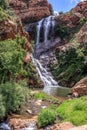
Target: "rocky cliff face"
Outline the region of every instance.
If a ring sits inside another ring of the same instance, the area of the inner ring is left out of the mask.
[[[55,29],[56,33],[56,35],[60,36],[62,40],[61,41],[61,45],[63,46],[57,46],[56,51],[56,55],[58,62],[58,64],[56,68],[53,63],[51,66],[51,70],[57,81],[58,81],[59,85],[68,87],[72,87],[82,78],[86,76],[87,76],[87,70],[86,72],[87,64],[87,58],[86,60],[87,52],[87,14],[87,1],[83,1],[85,2],[80,2],[76,7],[69,12],[64,14],[62,14],[57,17],[56,16],[57,25]]]
[[[15,23],[13,20],[12,20],[8,18],[8,19],[1,21],[0,22],[0,40],[10,39],[14,39],[18,33],[21,37],[24,36],[28,39],[26,40],[29,40],[29,36],[27,32],[24,31],[22,24],[20,19],[17,19]]]
[[[14,9],[16,15],[17,14],[19,16],[24,23],[28,23],[37,21],[41,19],[50,15],[51,14],[50,9],[51,11],[51,5],[46,1],[48,0],[18,0],[12,1],[14,0],[9,0],[10,7],[13,9]]]
[[[83,1],[85,2],[80,2],[73,10],[73,12],[77,12],[85,16],[86,18],[87,16],[87,1]]]

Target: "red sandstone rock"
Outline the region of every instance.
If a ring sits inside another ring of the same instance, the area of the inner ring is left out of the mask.
[[[41,19],[50,15],[51,14],[50,9],[51,11],[51,7],[50,4],[46,1],[48,0],[18,0],[12,1],[14,0],[8,0],[11,8],[13,8],[16,14],[20,17],[23,22],[28,22],[28,23],[37,21]]]
[[[75,96],[80,96],[87,95],[87,77],[86,77],[82,79],[77,83],[75,85],[71,90],[71,92],[74,96],[77,95]]]
[[[76,35],[77,39],[77,42],[81,44],[84,43],[84,44],[87,43],[87,23],[85,23]]]
[[[23,128],[28,127],[29,123],[34,122],[36,122],[37,118],[36,116],[32,117],[31,119],[27,118],[24,118],[20,116],[16,117],[18,116],[14,116],[10,118],[9,123],[12,129],[13,130],[19,130]]]
[[[17,19],[16,23],[15,23],[10,19],[6,19],[8,20],[2,21],[0,23],[0,40],[10,39],[14,39],[18,33],[21,37],[24,36],[28,39],[29,39],[29,37],[27,33],[28,32],[25,32],[22,26],[22,24],[20,20],[21,19]]]
[[[68,130],[69,128],[73,128],[74,127],[72,123],[68,122],[63,122],[65,123],[60,123],[53,125],[55,126],[50,127],[50,129],[48,130]]]
[[[83,1],[85,2],[81,2],[78,4],[77,5],[73,10],[74,12],[78,12],[82,14],[86,17],[87,17],[87,1]]]

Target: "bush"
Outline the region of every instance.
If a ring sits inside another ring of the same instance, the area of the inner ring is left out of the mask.
[[[83,97],[77,99],[69,100],[66,101],[57,108],[57,112],[58,116],[60,116],[63,121],[69,121],[73,123],[73,124],[79,126],[77,125],[82,125],[87,124],[87,113],[86,115],[87,111],[87,96]]]
[[[3,98],[1,94],[0,95],[0,119],[4,119],[3,118],[5,115],[6,110],[5,109]]]
[[[8,5],[9,5],[7,0],[0,0],[0,7],[4,8],[2,9],[7,9]]]
[[[6,20],[8,16],[2,8],[0,6],[0,21]]]
[[[2,113],[3,111],[2,117],[12,112],[17,112],[15,111],[20,110],[20,106],[25,102],[26,98],[27,93],[26,95],[27,92],[29,92],[27,91],[29,90],[17,83],[12,83],[6,82],[8,83],[2,84],[0,86],[0,93],[2,94],[3,100],[0,98],[0,101],[2,101],[0,106],[2,109]],[[6,113],[4,115],[4,113],[6,109]],[[25,89],[26,90],[26,93],[25,93]],[[1,112],[1,108],[0,110]],[[1,115],[0,117],[1,119]]]
[[[13,40],[10,40],[0,41],[0,82],[4,82],[14,80],[19,76],[17,75],[21,75],[25,74],[26,76],[27,71],[24,69],[23,64],[24,64],[23,60],[26,54],[26,50],[24,49],[23,48],[23,47],[25,43],[24,39],[23,38],[18,40],[17,38]]]
[[[38,126],[40,127],[44,127],[52,123],[53,123],[56,118],[54,111],[51,109],[44,109],[39,113],[38,118]]]

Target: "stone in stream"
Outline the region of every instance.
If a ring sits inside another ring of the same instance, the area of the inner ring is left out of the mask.
[[[1,123],[0,126],[0,130],[11,130],[10,126],[8,125],[10,124],[5,123]]]

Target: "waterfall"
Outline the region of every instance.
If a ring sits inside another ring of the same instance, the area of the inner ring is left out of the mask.
[[[42,48],[49,46],[49,42],[51,44],[52,37],[51,36],[52,35],[54,31],[55,23],[54,16],[50,16],[48,17],[43,19],[37,23],[36,31],[37,31],[36,45],[35,45],[37,48],[37,53],[39,53],[39,46],[40,44]],[[52,72],[46,71],[48,70],[46,66],[45,65],[45,64],[42,65],[41,61],[37,58],[35,58],[36,56],[35,54],[35,57],[31,54],[31,58],[35,66],[39,76],[40,76],[41,79],[44,85],[44,91],[49,94],[50,94],[52,88],[58,88],[58,84],[54,79],[51,73]],[[43,42],[40,40],[42,35],[40,34],[43,33]],[[49,37],[50,36],[50,39]]]
[[[43,19],[37,23],[37,37],[36,44],[39,44],[40,42],[40,35],[42,32],[41,31],[42,27],[44,31],[43,30],[44,36],[44,41],[42,41],[46,44],[47,44],[49,40],[48,37],[49,33],[52,33],[54,30],[55,23],[54,16],[50,16],[48,17]]]
[[[57,82],[54,80],[52,74],[45,69],[41,64],[39,60],[34,58],[32,54],[31,53],[31,58],[33,62],[40,77],[44,84],[44,87],[49,87],[58,86]]]

